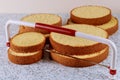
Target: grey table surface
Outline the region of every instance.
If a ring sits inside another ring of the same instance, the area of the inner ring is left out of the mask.
[[[97,65],[89,67],[81,68],[77,68],[67,67],[57,63],[54,61],[50,60],[48,56],[46,54],[46,57],[40,61],[36,63],[29,65],[18,65],[11,63],[8,59],[7,54],[7,50],[5,44],[5,32],[4,28],[5,24],[9,19],[15,20],[19,20],[24,16],[28,14],[0,14],[0,80],[110,80],[109,77],[109,70],[103,67]],[[117,71],[116,80],[120,80],[120,57],[119,59],[120,55],[120,28],[116,33],[109,38],[111,40],[116,44],[118,51],[118,53],[117,58],[118,56],[117,63]],[[69,17],[69,15],[65,13],[61,13],[57,15],[59,15],[62,16],[63,22],[64,25],[66,21]],[[108,58],[101,63],[103,64],[110,65],[111,59],[111,54],[109,54]],[[17,28],[19,27],[11,27],[11,34],[15,34],[17,32]],[[112,14],[120,20],[120,16],[117,12],[117,14]]]

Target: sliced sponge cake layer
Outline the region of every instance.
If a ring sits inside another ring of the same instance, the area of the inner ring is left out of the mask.
[[[80,59],[76,59],[66,56],[60,54],[52,53],[51,54],[52,59],[61,64],[66,66],[75,67],[85,67],[95,65],[91,63],[90,62],[96,62],[97,63],[98,63],[102,61],[107,58],[108,54],[108,47],[107,47],[103,49],[102,50],[91,54],[83,55],[72,55],[72,56]],[[89,62],[87,62],[85,61],[91,61]],[[78,60],[81,59],[83,60]]]
[[[8,51],[8,57],[10,61],[16,64],[31,64],[36,62],[40,60],[42,56],[42,50],[36,51],[37,52],[27,53],[19,53],[14,51],[9,48]]]
[[[113,17],[112,18],[108,23],[107,23],[100,25],[96,26],[107,31],[109,35],[111,35],[117,31],[118,29],[118,22],[117,18]]]
[[[73,22],[84,24],[85,24],[100,25],[105,23],[111,20],[111,10],[105,7],[99,6],[94,6],[90,5],[92,6],[83,6],[72,9],[70,15],[71,15],[70,18]]]
[[[106,47],[107,45],[93,41],[83,38],[70,36],[62,34],[52,32],[51,34],[50,32],[50,41],[53,48],[58,51],[62,53],[75,55],[84,54],[82,55],[86,54],[89,54],[94,52],[99,51]],[[79,31],[80,32],[86,33],[92,35],[98,36],[103,38],[107,38],[108,36],[107,32],[102,29],[96,27],[91,25],[79,24],[75,24],[71,25],[67,25],[62,27],[67,28]]]
[[[43,23],[53,25],[61,26],[62,25],[62,21],[61,17],[55,14],[52,14],[43,13],[39,14],[34,14],[26,16],[21,19],[23,21],[35,23]],[[37,29],[25,26],[20,26],[19,33],[28,32],[30,31],[34,31],[44,33],[46,34],[49,33],[49,32],[45,30]]]
[[[23,33],[15,35],[10,41],[10,48],[15,51],[18,52],[34,52],[40,50],[44,47],[45,42],[45,38],[43,34],[36,32],[26,32],[28,33]]]
[[[95,25],[98,27],[105,30],[105,32],[106,30],[108,34],[111,35],[117,31],[118,29],[118,22],[117,18],[113,17],[112,17],[110,21],[104,24],[100,25]],[[67,24],[79,24],[74,22],[73,22],[69,19],[68,18]]]

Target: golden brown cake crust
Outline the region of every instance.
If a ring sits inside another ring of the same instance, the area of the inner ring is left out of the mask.
[[[108,29],[106,29],[107,33],[110,35],[114,34],[118,29],[118,20],[119,19],[115,18],[117,20],[117,24],[114,26]]]
[[[69,56],[69,58],[59,55],[60,54],[51,53],[51,55],[52,59],[61,64],[66,66],[73,67],[86,67],[94,65],[95,64],[91,64],[91,63],[80,60],[71,58]],[[98,56],[90,58],[86,58],[86,60],[87,60],[98,63],[102,61],[107,58],[108,54],[108,48],[104,51],[106,52],[104,52]]]
[[[45,41],[46,41],[44,37],[44,40],[42,42],[36,45],[32,46],[25,46],[27,47],[18,46],[12,43],[12,39],[14,39],[14,37],[18,36],[16,35],[25,34],[23,33],[19,33],[21,34],[16,34],[15,36],[11,38],[10,43],[10,47],[13,51],[20,52],[25,52],[25,53],[29,52],[33,52],[38,51],[42,49],[43,49],[44,45],[45,45]]]
[[[42,56],[42,51],[41,50],[37,51],[39,52],[35,54],[30,56],[16,56],[12,54],[11,53],[9,49],[8,50],[8,57],[10,61],[16,64],[22,64],[20,65],[30,64],[34,63],[40,60]],[[26,54],[26,53],[25,52],[25,54]]]
[[[50,37],[50,42],[53,48],[59,52],[66,54],[75,55],[81,55],[93,53],[101,50],[107,46],[107,45],[100,43],[95,44],[90,46],[80,47],[74,47],[66,45],[63,45],[57,42],[52,39],[51,34]]]
[[[45,30],[38,29],[26,26],[22,26],[22,24],[19,29],[19,33],[29,32],[33,31],[31,32],[39,32],[45,34],[49,34],[49,32]],[[56,23],[50,25],[54,25],[60,27],[62,26],[62,20],[60,16],[58,16],[60,19],[61,20]],[[27,18],[29,16],[36,15],[36,14],[30,14],[32,15],[28,15],[22,18],[21,21],[24,21],[24,18]],[[38,15],[40,14],[37,14],[37,16]],[[41,14],[43,14],[42,12]],[[46,12],[45,14],[47,14]],[[54,14],[53,13],[53,15],[54,15]]]
[[[71,19],[68,19],[66,24],[70,25],[71,24],[77,24],[79,23],[72,22]]]
[[[110,13],[107,15],[102,17],[94,18],[84,18],[78,17],[73,14],[72,13],[73,10],[77,8],[75,8],[71,10],[70,14],[70,18],[72,21],[73,22],[81,24],[85,24],[96,25],[100,25],[106,23],[111,20],[111,11],[110,9],[106,8],[109,10],[110,10]],[[107,7],[103,7],[105,8]],[[82,6],[81,5],[81,7],[82,7]],[[95,14],[96,14],[96,13],[95,12]]]

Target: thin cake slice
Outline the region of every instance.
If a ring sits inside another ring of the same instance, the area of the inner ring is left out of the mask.
[[[85,67],[95,65],[89,62],[94,62],[99,63],[103,61],[103,60],[107,58],[108,54],[108,47],[107,47],[103,49],[102,50],[91,54],[79,55],[71,55],[74,57],[79,58],[77,59],[66,56],[60,54],[52,53],[51,54],[52,59],[61,64],[66,66],[75,67]]]
[[[52,46],[55,50],[60,52],[63,53],[73,55],[81,55],[88,54],[99,51],[106,47],[107,45],[100,43],[99,43],[95,41],[93,41],[86,39],[83,38],[70,36],[62,34],[52,32],[51,34],[50,32],[50,42]],[[92,35],[98,36],[104,38],[108,38],[108,36],[107,32],[102,29],[96,27],[91,25],[81,24],[75,24],[71,25],[67,25],[62,27],[67,28],[79,31],[80,32],[86,33]]]
[[[18,52],[33,52],[43,49],[45,42],[45,38],[43,34],[36,32],[26,32],[28,33],[23,33],[15,35],[10,41],[10,48],[15,51]]]
[[[41,14],[34,14],[26,16],[21,19],[23,21],[35,23],[43,23],[52,25],[61,26],[62,25],[62,21],[61,17],[55,14],[39,13]],[[28,32],[32,31],[39,32],[46,34],[50,33],[49,32],[45,30],[37,29],[25,26],[20,26],[19,33]]]
[[[38,61],[42,58],[42,50],[41,50],[34,52],[28,53],[24,53],[16,52],[9,48],[8,51],[8,57],[10,61],[16,64],[22,64],[22,65],[26,64],[30,64],[34,63]]]
[[[83,6],[72,9],[70,14],[70,18],[73,22],[78,23],[84,24],[99,25],[103,24],[111,20],[111,10],[105,7],[99,6],[94,6],[90,5],[92,6]]]
[[[108,23],[107,23],[100,25],[96,26],[107,31],[108,34],[111,35],[115,33],[118,29],[118,22],[117,18],[113,17],[112,18]]]

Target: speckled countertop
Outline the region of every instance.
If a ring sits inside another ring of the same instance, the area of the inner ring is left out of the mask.
[[[45,57],[45,58],[38,62],[30,65],[17,65],[12,63],[8,60],[6,47],[5,46],[5,37],[4,26],[7,20],[11,19],[16,20],[20,20],[21,18],[22,17],[26,15],[27,14],[0,14],[0,80],[110,80],[108,74],[109,76],[109,70],[103,67],[97,65],[89,67],[81,68],[73,68],[64,66],[53,61],[48,58],[48,56]],[[119,80],[120,78],[120,53],[120,28],[116,33],[109,38],[111,40],[115,43],[118,49],[117,69],[117,73],[116,80]],[[63,24],[65,23],[67,18],[69,18],[69,15],[67,14],[61,13],[63,14],[59,14],[63,19]],[[109,65],[111,60],[111,53],[106,60],[101,63],[104,64]],[[12,26],[11,31],[12,34],[16,33],[17,28],[14,28],[14,30]],[[120,17],[119,14],[114,14],[114,16],[116,16],[120,21]]]

